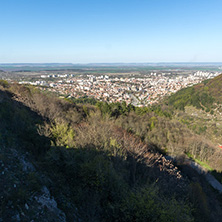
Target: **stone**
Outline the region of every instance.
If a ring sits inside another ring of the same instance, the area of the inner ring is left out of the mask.
[[[28,210],[29,208],[28,204],[26,202],[25,207],[25,209]]]

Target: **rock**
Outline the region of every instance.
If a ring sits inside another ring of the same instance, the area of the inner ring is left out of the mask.
[[[55,217],[57,222],[58,221],[65,222],[66,220],[66,215],[57,207],[57,203],[54,198],[54,197],[51,196],[50,192],[46,186],[44,186],[41,191],[42,191],[42,195],[36,196],[33,198],[38,202],[40,209],[38,209],[43,211],[44,212],[50,212],[50,215],[54,215],[54,219]]]
[[[21,220],[19,213],[18,213],[12,217],[13,221],[18,222],[22,221]]]
[[[25,209],[28,210],[29,208],[28,204],[26,202],[25,207]]]
[[[23,170],[24,172],[31,171],[29,172],[34,172],[35,170],[35,166],[34,168],[33,164],[26,160],[24,156],[21,156],[19,159],[21,164],[22,164]]]
[[[49,197],[50,195],[50,193],[47,187],[46,186],[42,186],[44,187],[40,190],[44,193],[45,196]]]

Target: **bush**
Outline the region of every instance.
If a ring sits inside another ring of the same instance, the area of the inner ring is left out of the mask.
[[[4,80],[0,80],[0,86],[2,86],[4,88],[9,88],[9,84],[8,81]]]
[[[202,188],[199,183],[192,183],[190,186],[190,190],[189,194],[191,201],[194,205],[194,210],[195,208],[194,214],[197,221],[209,221],[209,209],[207,203],[206,195],[203,191]]]
[[[189,205],[184,202],[179,202],[174,199],[167,199],[158,195],[158,189],[154,186],[148,186],[138,190],[134,192],[129,193],[128,197],[124,200],[121,210],[122,214],[121,221],[136,221],[138,222],[151,221],[168,222],[173,221],[177,222],[178,221],[183,222],[193,221],[193,220]]]

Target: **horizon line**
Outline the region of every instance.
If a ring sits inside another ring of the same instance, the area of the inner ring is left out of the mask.
[[[201,64],[199,63],[206,64],[216,64],[221,63],[222,65],[222,61],[220,62],[81,62],[77,63],[67,62],[5,62],[1,63],[0,61],[0,65],[6,65],[10,64],[14,65],[19,64],[19,65],[34,64],[62,64],[77,65],[100,64]]]

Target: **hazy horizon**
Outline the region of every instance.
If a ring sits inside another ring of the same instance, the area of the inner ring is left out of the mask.
[[[197,65],[218,65],[222,64],[222,62],[99,62],[91,63],[93,62],[83,63],[85,62],[80,63],[62,62],[23,62],[19,63],[15,62],[10,62],[6,63],[0,63],[0,67],[2,65],[101,65],[105,64],[110,65],[108,64],[119,65],[129,64],[134,65],[160,65],[164,64],[168,65],[172,64],[179,65],[190,65],[194,64]]]

